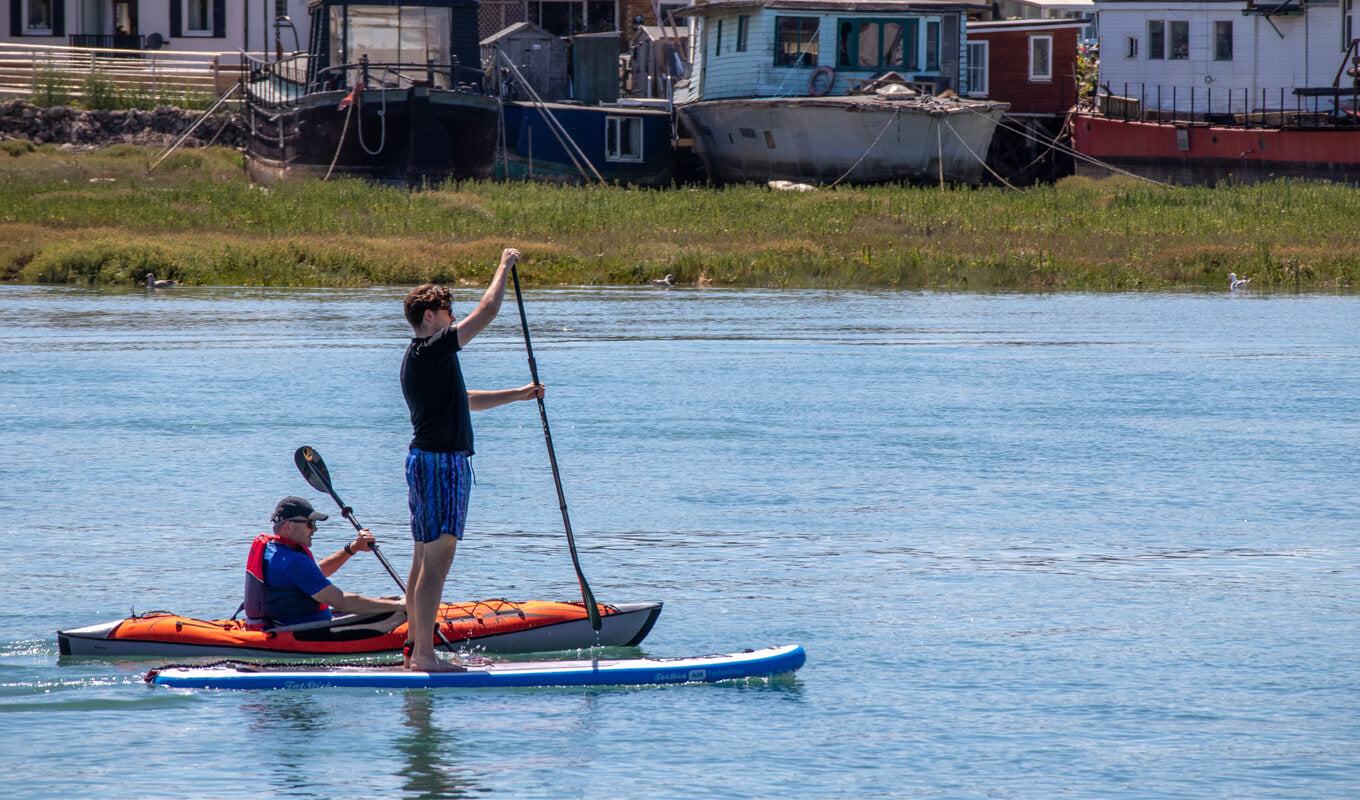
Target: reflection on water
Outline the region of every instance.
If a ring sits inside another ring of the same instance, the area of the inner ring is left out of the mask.
[[[447,729],[434,725],[433,714],[437,699],[435,692],[415,690],[406,693],[403,704],[405,732],[397,739],[395,747],[404,757],[405,765],[395,772],[402,777],[401,788],[405,797],[423,800],[442,800],[446,798],[465,798],[478,788],[467,776],[468,771],[451,762],[460,755],[467,758],[467,753],[459,753],[456,740]]]

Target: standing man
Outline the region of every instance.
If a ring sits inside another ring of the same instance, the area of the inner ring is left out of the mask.
[[[422,671],[461,671],[463,667],[438,659],[434,649],[434,631],[442,590],[458,541],[462,539],[471,482],[470,458],[474,451],[470,411],[488,409],[514,401],[541,398],[545,389],[539,384],[498,391],[468,391],[465,385],[457,355],[497,314],[503,301],[508,273],[520,256],[516,249],[505,249],[493,279],[476,308],[459,323],[451,314],[451,293],[445,287],[427,283],[412,290],[404,301],[405,316],[415,332],[401,365],[401,383],[414,431],[406,465],[414,549],[407,596],[409,633],[407,669]]]

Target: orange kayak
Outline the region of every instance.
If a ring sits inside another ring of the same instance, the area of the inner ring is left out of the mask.
[[[115,622],[108,622],[58,632],[59,650],[62,656],[276,656],[280,657],[343,656],[400,653],[408,629],[403,613],[340,616],[330,621],[254,631],[241,620],[199,620],[156,610]],[[591,629],[583,603],[538,601],[520,602],[496,599],[440,605],[439,629],[454,647],[482,652],[509,653],[580,649],[598,646],[635,646],[649,633],[663,607],[661,602],[597,606],[603,623],[600,632]]]

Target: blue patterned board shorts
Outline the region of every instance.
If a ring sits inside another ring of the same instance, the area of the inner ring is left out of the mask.
[[[413,448],[409,451],[406,466],[413,540],[421,542],[433,542],[443,535],[450,534],[462,541],[472,480],[469,454],[465,452],[450,453],[425,451]]]

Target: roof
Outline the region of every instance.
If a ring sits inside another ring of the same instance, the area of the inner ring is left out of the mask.
[[[1007,19],[1009,20],[969,21],[967,25],[967,32],[970,36],[976,33],[980,34],[1010,31],[1081,29],[1091,24],[1087,21],[1078,19]]]
[[[678,16],[705,16],[710,13],[747,8],[760,8],[809,12],[850,13],[907,13],[914,12],[965,11],[978,8],[987,9],[991,7],[991,0],[710,0],[685,7],[674,12]]]
[[[533,23],[528,21],[522,21],[510,25],[488,36],[480,41],[479,45],[489,45],[516,34],[528,33],[547,38],[560,38]]]
[[[1065,10],[1094,10],[1094,0],[1010,0],[1016,3],[1042,9]]]

